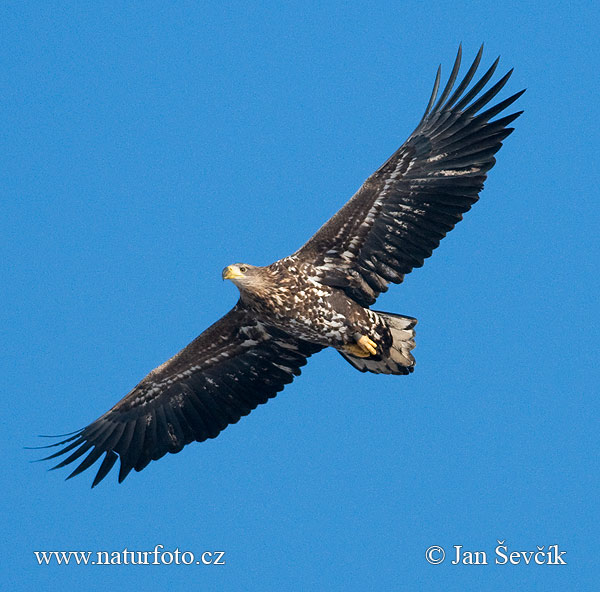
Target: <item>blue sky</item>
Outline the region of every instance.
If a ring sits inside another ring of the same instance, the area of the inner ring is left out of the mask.
[[[597,295],[598,229],[597,183],[598,13],[587,3],[439,2],[426,7],[421,2],[237,3],[87,3],[5,2],[0,9],[0,75],[3,130],[0,150],[3,374],[5,407],[2,422],[2,571],[13,591],[38,589],[255,590],[536,590],[593,589],[597,561],[598,431]],[[151,369],[179,350],[235,303],[238,291],[220,278],[221,268],[238,260],[264,265],[298,248],[408,136],[422,115],[439,62],[448,74],[460,41],[467,62],[485,41],[484,65],[501,55],[501,71],[516,67],[505,94],[528,87],[518,106],[526,111],[500,153],[480,201],[423,266],[381,298],[376,307],[418,317],[417,370],[409,377],[370,376],[356,372],[332,351],[315,356],[292,386],[215,439],[164,458],[118,486],[113,474],[92,491],[90,473],[64,483],[65,472],[49,472],[25,446],[38,444],[37,434],[66,432],[86,425],[114,404]],[[171,551],[225,551],[226,566],[37,566],[34,550],[153,550],[157,544]],[[499,538],[512,552],[557,544],[566,552],[567,566],[450,565],[454,544],[493,556]],[[450,557],[441,565],[428,565],[424,550],[433,545],[444,546]]]

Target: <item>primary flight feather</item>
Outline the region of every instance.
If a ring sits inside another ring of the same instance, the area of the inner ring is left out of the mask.
[[[55,468],[63,467],[86,455],[69,477],[79,474],[103,457],[92,486],[100,482],[120,458],[119,481],[169,452],[177,453],[188,443],[216,437],[221,431],[282,390],[298,374],[310,355],[331,346],[357,369],[376,373],[407,374],[413,371],[414,318],[370,309],[379,294],[387,290],[389,282],[400,283],[414,267],[419,267],[477,199],[504,139],[514,130],[509,126],[522,112],[493,119],[519,98],[523,90],[482,111],[507,83],[512,70],[483,92],[497,67],[498,59],[469,90],[481,58],[482,48],[461,82],[455,87],[462,55],[460,47],[450,77],[439,97],[440,69],[423,118],[405,143],[364,183],[357,193],[297,252],[266,267],[239,263],[225,268],[223,278],[233,281],[240,290],[240,299],[233,309],[172,358],[151,372],[107,413],[66,439],[52,445],[63,447],[42,461],[68,454]]]

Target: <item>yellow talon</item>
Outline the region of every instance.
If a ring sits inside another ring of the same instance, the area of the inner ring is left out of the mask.
[[[369,357],[372,355],[376,355],[377,344],[370,339],[369,337],[365,336],[361,336],[356,344],[352,344],[344,346],[344,350],[356,357],[364,358]]]
[[[365,336],[361,336],[359,340],[358,339],[358,344],[362,349],[367,351],[371,355],[376,355],[377,344],[370,339],[369,337]]]

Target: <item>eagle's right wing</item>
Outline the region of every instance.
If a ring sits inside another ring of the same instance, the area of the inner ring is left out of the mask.
[[[428,106],[420,123],[404,144],[374,173],[368,178],[359,190],[293,257],[310,263],[318,270],[317,280],[324,284],[338,287],[363,306],[371,305],[380,293],[386,291],[389,282],[400,283],[413,268],[421,266],[440,242],[477,200],[488,172],[495,163],[494,154],[500,149],[502,142],[514,129],[508,126],[521,112],[513,113],[498,119],[492,119],[514,102],[524,90],[482,111],[504,86],[512,71],[503,77],[486,92],[481,92],[494,73],[499,60],[467,91],[481,59],[482,49],[462,81],[452,93],[461,61],[460,48],[450,78],[438,99],[437,95],[440,79],[439,69]]]
[[[47,447],[66,445],[60,451],[40,460],[48,460],[70,452],[69,456],[53,468],[62,468],[88,453],[68,478],[76,475],[88,468],[104,454],[104,458],[94,479],[93,487],[102,480],[120,457],[119,483],[134,469],[139,471],[168,452],[177,453],[188,443],[216,437],[227,425],[232,424],[283,389],[297,375],[309,356],[323,348],[297,339],[257,322],[240,301],[233,309],[172,358],[151,372],[127,395],[105,414],[67,439]]]

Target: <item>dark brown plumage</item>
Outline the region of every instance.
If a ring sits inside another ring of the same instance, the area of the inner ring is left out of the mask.
[[[61,449],[44,460],[69,454],[56,468],[65,466],[86,455],[69,477],[81,472],[103,457],[92,486],[102,480],[120,457],[119,482],[133,469],[139,471],[168,452],[177,453],[188,443],[216,437],[225,427],[272,397],[297,376],[308,357],[326,347],[335,347],[356,369],[378,373],[407,374],[413,370],[414,318],[369,310],[380,293],[386,291],[389,283],[400,283],[413,268],[419,267],[478,198],[488,171],[494,166],[496,153],[513,129],[507,126],[520,115],[520,111],[491,121],[521,95],[523,90],[481,112],[507,82],[512,70],[481,95],[496,68],[499,60],[467,91],[481,59],[482,49],[457,89],[453,90],[462,58],[460,48],[451,75],[439,98],[440,70],[424,117],[406,142],[369,178],[347,204],[293,255],[262,268],[240,263],[226,268],[222,275],[240,287],[239,304],[178,354],[151,372],[114,407],[91,424],[54,445]]]

